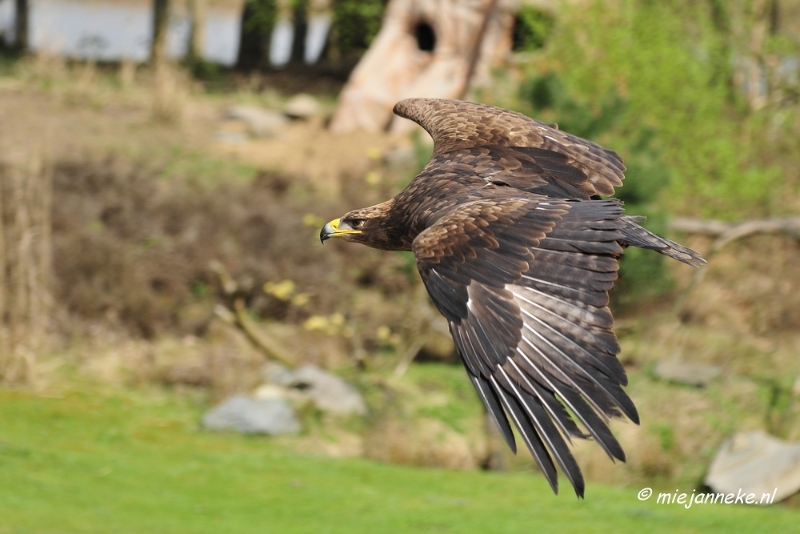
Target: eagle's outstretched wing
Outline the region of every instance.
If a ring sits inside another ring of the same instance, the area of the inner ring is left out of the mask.
[[[557,198],[588,199],[602,195],[613,195],[615,187],[621,186],[625,167],[617,154],[594,143],[562,131],[516,112],[480,104],[451,100],[429,99],[406,99],[395,105],[394,113],[419,123],[434,139],[434,153],[428,166],[434,175],[443,170],[463,169],[488,181],[497,181],[517,189]]]
[[[553,458],[582,497],[585,483],[567,444],[571,437],[586,437],[576,419],[612,458],[625,459],[622,449],[608,428],[608,419],[623,414],[638,424],[637,410],[621,388],[628,380],[616,356],[620,349],[612,328],[612,317],[608,305],[608,292],[617,276],[617,261],[627,221],[617,200],[573,202],[523,194],[507,198],[478,200],[462,206],[420,234],[412,244],[419,270],[434,303],[448,320],[456,347],[478,392],[511,447],[515,449],[514,438],[505,413],[510,416],[553,489],[557,492],[557,478]]]

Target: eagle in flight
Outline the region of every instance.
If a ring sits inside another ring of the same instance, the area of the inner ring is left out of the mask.
[[[625,453],[607,426],[611,418],[624,416],[639,424],[637,409],[621,387],[627,385],[626,373],[617,357],[621,349],[614,333],[608,293],[617,277],[618,260],[627,245],[649,249],[699,268],[705,261],[694,251],[648,231],[638,224],[643,218],[624,214],[621,201],[608,198],[623,181],[625,167],[617,153],[512,111],[463,101],[407,98],[394,106],[394,113],[419,123],[434,139],[434,152],[428,164],[401,193],[383,203],[349,212],[323,226],[320,239],[338,238],[384,250],[413,251],[424,284],[437,309],[446,317],[457,350],[472,383],[512,451],[517,451],[510,418],[555,493],[558,489],[557,464],[581,498],[585,487],[582,473],[569,448],[572,438],[593,438],[612,459],[625,460]]]

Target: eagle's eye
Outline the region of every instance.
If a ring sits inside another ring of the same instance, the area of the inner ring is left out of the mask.
[[[360,229],[363,227],[364,221],[363,219],[354,219],[350,221],[350,226],[354,229]]]

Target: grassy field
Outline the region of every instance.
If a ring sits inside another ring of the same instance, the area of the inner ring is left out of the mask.
[[[360,460],[340,460],[302,455],[272,443],[270,439],[208,433],[197,428],[202,403],[198,399],[159,391],[99,393],[75,392],[46,396],[0,389],[0,533],[224,533],[247,532],[291,533],[464,532],[705,532],[712,531],[767,532],[790,531],[797,526],[798,514],[792,509],[713,505],[698,505],[690,509],[637,501],[638,488],[618,489],[590,484],[585,501],[577,500],[567,488],[560,497],[553,496],[540,476],[405,468]]]

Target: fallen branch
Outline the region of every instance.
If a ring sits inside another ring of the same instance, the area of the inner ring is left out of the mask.
[[[784,217],[782,218],[775,218],[728,223],[722,221],[685,218],[678,218],[671,221],[669,225],[672,230],[691,234],[712,236],[717,238],[712,245],[707,257],[717,253],[728,244],[736,240],[756,234],[764,234],[783,233],[795,239],[800,240],[800,217]]]
[[[269,359],[276,360],[291,368],[297,366],[294,357],[278,342],[261,329],[256,326],[254,322],[249,316],[243,298],[234,296],[238,288],[236,283],[222,264],[217,261],[211,261],[210,269],[218,275],[224,295],[233,301],[231,306],[220,304],[215,305],[213,314],[224,322],[237,328],[244,333],[248,340]]]

